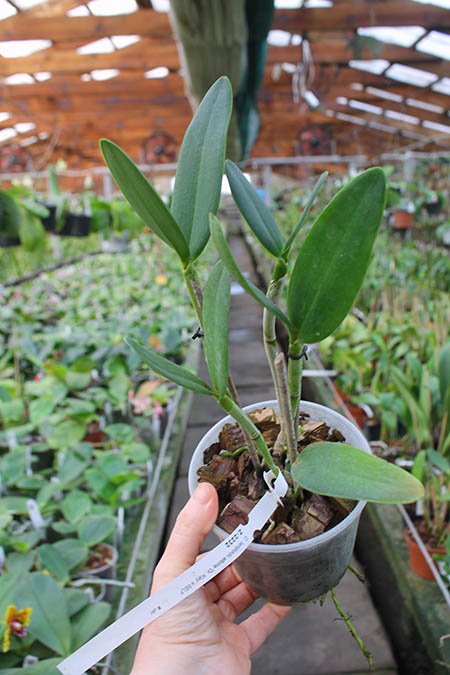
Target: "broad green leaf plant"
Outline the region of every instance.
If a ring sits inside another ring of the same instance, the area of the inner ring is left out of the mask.
[[[344,319],[353,305],[365,275],[384,210],[386,189],[385,173],[379,168],[371,168],[359,175],[342,188],[316,219],[294,259],[293,244],[307,220],[312,203],[326,179],[326,174],[320,177],[300,219],[290,236],[285,241],[270,211],[236,165],[225,159],[226,138],[232,107],[232,92],[228,79],[222,76],[209,90],[197,110],[182,143],[170,210],[130,158],[113,142],[103,139],[100,144],[106,163],[121,190],[139,216],[179,257],[186,286],[202,330],[204,351],[210,379],[208,383],[186,369],[167,360],[154,350],[130,337],[126,341],[155,372],[194,392],[214,397],[221,407],[237,421],[246,435],[255,468],[265,467],[277,474],[279,470],[259,430],[241,408],[229,373],[228,322],[231,276],[264,308],[263,337],[281,413],[281,426],[288,451],[285,469],[290,472],[296,486],[324,495],[389,503],[416,501],[424,494],[422,484],[407,472],[344,443],[314,443],[299,455],[296,448],[302,373],[302,355],[307,344],[324,340]],[[229,181],[234,200],[256,238],[274,259],[273,274],[266,295],[244,276],[235,260],[216,214],[219,202],[224,168]],[[220,258],[202,290],[195,264],[211,236]],[[275,337],[275,319],[285,324],[289,335],[288,367],[280,354]],[[282,308],[280,300],[283,285],[287,283],[287,304]]]

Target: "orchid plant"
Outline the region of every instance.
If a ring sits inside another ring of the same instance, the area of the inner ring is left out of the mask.
[[[287,448],[285,470],[290,473],[295,485],[315,493],[348,499],[393,503],[415,501],[423,495],[422,484],[408,473],[345,443],[316,442],[297,453],[298,419],[301,393],[302,361],[306,345],[324,340],[344,319],[355,301],[371,258],[372,249],[382,218],[385,203],[386,183],[384,171],[375,167],[363,172],[344,186],[318,216],[297,253],[293,255],[293,245],[307,220],[311,206],[326,177],[321,175],[297,224],[287,239],[283,237],[270,211],[236,165],[225,159],[227,133],[232,107],[232,93],[229,81],[223,76],[209,90],[197,110],[186,132],[181,148],[170,209],[125,152],[110,140],[102,139],[100,145],[105,161],[122,192],[141,219],[178,255],[186,287],[202,331],[204,352],[210,379],[209,384],[190,371],[167,360],[153,349],[128,337],[127,342],[155,372],[195,393],[214,397],[221,407],[237,421],[245,434],[255,468],[265,467],[277,474],[279,470],[259,430],[241,408],[229,373],[228,322],[231,276],[264,308],[263,336],[279,406],[282,434]],[[272,278],[266,295],[245,276],[234,258],[217,215],[224,167],[236,203],[258,241],[274,259]],[[195,267],[211,236],[219,258],[203,289]],[[275,336],[276,318],[286,326],[289,336],[288,366],[279,352]],[[287,307],[280,306],[281,290],[287,284]]]

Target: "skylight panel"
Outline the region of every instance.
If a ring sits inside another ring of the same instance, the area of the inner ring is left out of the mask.
[[[388,125],[376,122],[369,122],[368,125],[371,128],[379,130],[384,132],[393,134],[398,132],[398,128]]]
[[[14,129],[19,133],[26,133],[35,129],[36,125],[35,124],[30,122],[29,123],[23,122],[25,123],[18,123],[14,125]]]
[[[349,115],[345,113],[337,112],[335,116],[339,119],[343,121],[346,121],[352,123],[357,124],[361,126],[365,126],[367,121],[362,118],[355,116]]]
[[[438,6],[446,9],[450,9],[450,0],[414,0],[415,2],[419,2],[423,4],[430,4]]]
[[[119,75],[120,70],[116,69],[97,69],[90,72],[92,79],[99,81],[109,80]]]
[[[12,128],[8,128],[0,130],[0,142],[3,142],[12,138],[16,136],[17,132]]]
[[[389,91],[390,90],[383,90],[370,86],[366,86],[366,92],[382,98],[396,102],[402,102],[403,98],[402,96]]]
[[[305,7],[310,8],[328,8],[333,6],[333,3],[329,0],[305,0],[304,5]]]
[[[364,85],[360,83],[351,83],[350,86],[352,89],[360,91],[364,90]]]
[[[70,17],[75,17],[88,16],[91,14],[86,6],[87,5],[80,5],[71,9],[66,12],[66,15]]]
[[[152,6],[155,11],[160,12],[168,12],[170,9],[170,4],[169,0],[152,0]]]
[[[0,56],[7,58],[25,57],[48,48],[52,46],[52,42],[49,40],[19,40],[17,41],[0,41]]]
[[[85,73],[81,75],[80,78],[83,82],[88,82],[92,80],[90,73]]]
[[[445,77],[431,87],[434,91],[448,95],[450,95],[450,78],[446,77]]]
[[[90,43],[83,45],[75,50],[82,55],[91,54],[110,53],[114,51],[114,45],[109,37],[105,37]]]
[[[438,76],[432,73],[408,66],[396,63],[391,66],[385,74],[389,77],[396,80],[417,86],[424,87],[428,86],[437,80]]]
[[[39,136],[34,135],[24,139],[20,142],[20,146],[23,147],[27,147],[35,143],[39,140],[38,137]]]
[[[345,97],[341,96],[336,98],[336,102],[340,105],[347,105],[348,103],[348,99]]]
[[[386,110],[384,115],[388,118],[393,119],[407,123],[417,125],[420,121],[417,117],[400,112],[391,110]]]
[[[140,39],[140,37],[136,35],[114,35],[116,36],[111,36],[111,40],[113,44],[116,49],[120,49],[125,48],[133,44],[137,43]]]
[[[410,47],[422,36],[427,32],[423,27],[417,26],[394,27],[384,26],[376,26],[374,27],[363,27],[357,29],[357,33],[362,36],[372,37],[383,42],[390,43],[406,47]]]
[[[352,99],[349,102],[349,106],[356,109],[366,112],[372,113],[378,115],[382,115],[382,108],[371,104]]]
[[[49,133],[47,132],[40,132],[38,135],[39,140],[45,140],[49,138]]]
[[[431,54],[438,57],[450,60],[450,35],[445,34],[438,31],[432,31],[418,43],[416,47],[420,51]]]
[[[375,74],[380,74],[386,70],[390,66],[390,62],[386,60],[382,59],[374,59],[370,60],[349,60],[349,66],[356,69],[366,71]]]
[[[450,134],[450,126],[434,122],[428,120],[424,120],[426,121],[423,121],[423,127],[430,129],[448,134]]]
[[[6,112],[0,112],[0,123],[1,123],[9,119],[10,117],[10,113]]]
[[[283,30],[270,30],[268,35],[267,42],[271,45],[283,47],[289,45],[291,40],[291,33]]]
[[[50,79],[51,79],[52,75],[50,72],[42,71],[41,72],[33,73],[33,76],[37,81],[42,82],[46,81]]]
[[[97,16],[112,16],[116,15],[129,14],[137,11],[138,7],[135,0],[114,0],[114,3],[110,0],[92,0],[86,4],[91,13]]]
[[[10,85],[34,84],[36,82],[30,74],[22,73],[17,73],[6,77],[4,80],[4,83]]]
[[[14,0],[14,4],[21,10],[26,10],[34,6],[38,5],[43,4],[43,0]]]
[[[296,46],[298,46],[302,44],[302,36],[298,34],[293,34],[291,37],[291,45]]]
[[[301,7],[303,3],[303,0],[275,0],[275,8],[278,9],[297,9]]]
[[[5,0],[0,0],[0,20],[2,20],[10,17],[16,14],[17,14],[17,10]]]
[[[168,76],[169,74],[169,69],[164,66],[160,66],[162,67],[157,67],[145,72],[144,76],[148,79],[160,79]]]
[[[433,104],[420,100],[409,98],[406,99],[406,104],[412,107],[414,107],[435,113],[440,114],[444,113],[444,108],[440,106]]]

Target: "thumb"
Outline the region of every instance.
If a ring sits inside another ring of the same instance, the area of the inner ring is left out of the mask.
[[[189,501],[179,514],[163,555],[154,572],[152,588],[152,594],[157,591],[187,569],[194,563],[205,538],[214,525],[218,511],[218,499],[217,492],[211,484],[202,481],[197,487]]]

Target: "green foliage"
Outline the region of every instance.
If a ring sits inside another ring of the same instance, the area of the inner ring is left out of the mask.
[[[220,398],[226,395],[229,363],[228,352],[228,320],[230,304],[230,277],[223,264],[219,262],[212,270],[205,288],[203,307],[203,315],[205,335],[204,340],[205,357],[208,365],[208,369],[215,394]]]
[[[422,484],[414,477],[398,467],[347,444],[332,442],[318,442],[307,446],[298,457],[292,469],[292,474],[297,483],[303,488],[315,493],[347,499],[371,501],[383,503],[408,503],[416,501],[422,497],[424,493]]]
[[[209,213],[217,213],[220,197],[228,128],[231,114],[232,102],[232,92],[230,82],[226,77],[222,77],[209,89],[199,106],[185,134],[180,151],[171,205],[171,211],[188,244],[191,261],[197,259],[202,252],[209,238]]]

